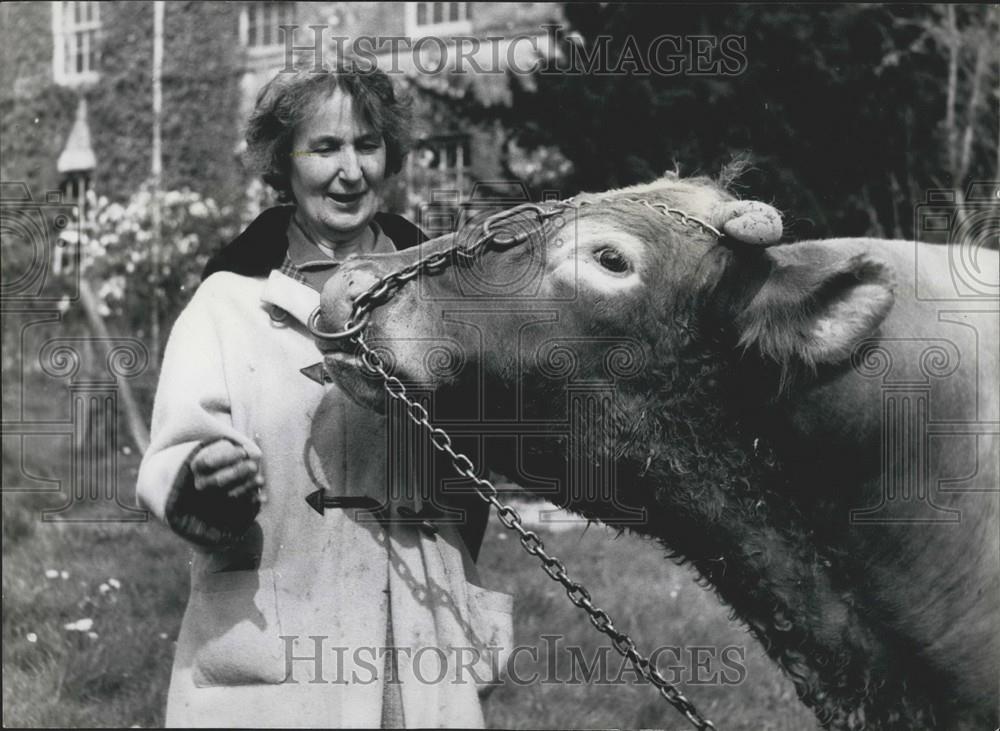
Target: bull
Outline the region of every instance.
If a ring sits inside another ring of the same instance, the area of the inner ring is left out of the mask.
[[[764,203],[738,200],[712,180],[667,177],[650,184],[577,198],[550,208],[526,207],[483,231],[473,226],[398,254],[352,258],[324,290],[320,321],[325,329],[340,329],[351,313],[352,299],[391,272],[465,242],[477,252],[422,273],[373,310],[363,336],[400,380],[433,392],[435,418],[488,433],[500,422],[516,433],[483,453],[487,467],[529,485],[559,485],[538,494],[587,517],[653,537],[692,566],[757,637],[825,727],[839,729],[996,728],[1000,656],[1000,492],[998,488],[998,341],[995,284],[970,300],[955,293],[956,252],[947,246],[859,237],[780,244],[781,216]],[[321,342],[328,372],[359,403],[384,411],[386,395],[348,338]],[[996,251],[975,250],[979,276],[999,270]]]

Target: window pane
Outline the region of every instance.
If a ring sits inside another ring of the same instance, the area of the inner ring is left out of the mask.
[[[443,22],[444,7],[444,3],[440,2],[433,2],[433,21],[435,24]]]
[[[418,26],[427,24],[427,2],[418,2],[417,5],[417,18],[416,22]]]
[[[266,46],[272,44],[273,24],[274,19],[273,14],[273,6],[269,4],[261,7],[262,23],[262,44]]]
[[[472,18],[472,10],[473,2],[465,2],[465,19],[467,20]]]
[[[88,33],[88,42],[89,54],[87,64],[89,70],[94,71],[98,69],[98,39],[96,30],[90,30]]]
[[[459,8],[460,4],[457,2],[449,2],[449,20],[453,22],[460,20],[459,15],[460,11]]]

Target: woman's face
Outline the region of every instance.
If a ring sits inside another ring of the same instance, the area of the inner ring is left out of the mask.
[[[362,233],[378,209],[379,197],[385,177],[386,150],[384,141],[359,114],[355,114],[351,97],[338,88],[318,104],[312,114],[298,126],[293,137],[290,182],[302,223],[323,240],[335,243],[350,241]]]

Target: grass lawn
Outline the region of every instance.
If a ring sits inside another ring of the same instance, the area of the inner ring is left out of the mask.
[[[187,550],[181,542],[158,524],[42,524],[37,511],[60,505],[60,495],[3,493],[3,725],[10,727],[160,726],[174,644],[188,591]],[[542,532],[548,551],[564,559],[572,576],[590,588],[596,604],[610,612],[618,627],[630,633],[644,652],[665,646],[661,670],[673,665],[685,693],[721,729],[800,731],[817,728],[813,716],[798,703],[790,683],[777,673],[751,638],[731,620],[713,596],[696,585],[688,571],[665,560],[661,548],[644,540],[581,524],[563,532]],[[685,721],[629,670],[614,651],[607,651],[604,670],[600,665],[602,638],[555,584],[498,524],[489,527],[480,563],[487,585],[515,594],[516,644],[525,646],[514,666],[517,677],[495,691],[486,703],[487,725],[502,728],[689,728]],[[135,459],[121,465],[120,484],[134,483]],[[595,672],[589,683],[583,677],[588,670]]]

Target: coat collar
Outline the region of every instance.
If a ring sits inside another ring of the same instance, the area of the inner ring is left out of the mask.
[[[262,303],[270,308],[277,308],[293,317],[304,326],[308,324],[308,320],[320,303],[320,295],[316,290],[276,269],[271,271],[265,283],[261,298]]]
[[[275,269],[280,268],[285,259],[289,246],[287,231],[295,206],[278,206],[264,211],[235,239],[212,256],[202,273],[202,280],[219,271],[229,271],[250,277],[265,277]],[[419,228],[401,216],[380,212],[375,215],[374,221],[393,243],[396,249],[403,249],[423,243],[427,238]]]

